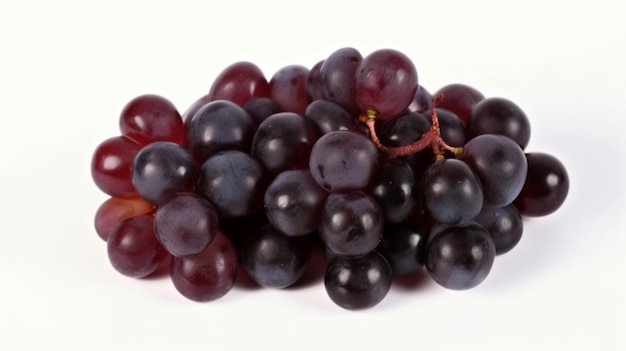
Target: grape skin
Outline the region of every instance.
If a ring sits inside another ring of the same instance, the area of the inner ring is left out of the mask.
[[[143,146],[156,141],[169,141],[179,144],[183,144],[183,139],[184,131],[182,118],[174,105],[167,99],[158,95],[146,94],[137,97],[130,101],[124,108],[120,116],[120,126],[121,134],[135,141],[139,144]]]
[[[309,74],[309,69],[303,66],[297,65],[290,65],[280,69],[274,74],[269,83],[269,96],[280,108],[284,112],[291,112],[299,114],[303,114],[309,102],[306,86],[306,82]]]
[[[112,197],[103,202],[98,208],[94,217],[94,223],[95,229],[100,238],[106,241],[110,235],[123,220],[140,215],[152,213],[154,210],[154,206],[143,199],[139,197],[126,199],[116,198]]]
[[[269,84],[265,78],[262,71],[254,63],[242,61],[230,65],[221,72],[215,80],[208,94],[209,101],[220,100],[226,100],[231,101],[240,106],[242,106],[252,99],[269,96]]]
[[[99,189],[110,196],[120,198],[130,198],[137,197],[138,194],[131,180],[131,170],[134,159],[142,147],[135,142],[123,136],[116,136],[108,139],[99,144],[92,157],[91,166],[91,172],[92,178]]]
[[[521,192],[515,201],[516,206],[522,215],[527,216],[544,216],[554,212],[563,204],[567,196],[569,189],[569,177],[566,169],[560,160],[550,154],[535,152],[525,154],[528,164],[528,174]]]
[[[485,208],[475,217],[474,221],[486,228],[494,241],[497,256],[503,254],[514,248],[519,242],[522,236],[523,230],[523,223],[522,218],[519,212],[513,204],[500,208]]]
[[[509,100],[502,98],[493,97],[485,99],[477,103],[472,110],[467,129],[468,136],[470,139],[478,135],[485,134],[497,134],[506,136],[513,140],[523,149],[525,149],[530,139],[531,132],[530,123],[525,113],[516,104]]]

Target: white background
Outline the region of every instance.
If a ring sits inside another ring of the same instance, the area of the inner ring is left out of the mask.
[[[575,347],[610,350],[625,349],[626,222],[624,137],[626,130],[626,11],[619,1],[423,1],[308,1],[279,3],[275,1],[170,1],[1,1],[1,21],[0,278],[0,350],[53,349],[81,350],[264,349],[361,349],[444,350],[467,349],[542,350]],[[345,45],[357,48],[364,55],[379,48],[395,48],[414,60],[422,84],[431,92],[448,83],[461,82],[474,86],[488,96],[503,96],[517,102],[529,116],[533,129],[528,151],[544,151],[558,156],[569,169],[571,188],[566,204],[554,215],[526,221],[524,238],[513,251],[497,258],[490,276],[477,289],[459,292],[449,291],[427,282],[412,288],[394,285],[386,299],[373,309],[354,313],[340,309],[329,300],[320,281],[298,289],[274,290],[236,288],[220,300],[200,305],[179,296],[167,278],[141,281],[120,276],[109,266],[105,244],[97,237],[92,224],[94,212],[105,197],[91,181],[89,167],[92,152],[99,142],[118,133],[118,115],[126,102],[139,94],[154,93],[168,97],[182,111],[209,88],[213,79],[227,64],[243,60],[253,61],[270,77],[279,67],[296,63],[309,67]]]

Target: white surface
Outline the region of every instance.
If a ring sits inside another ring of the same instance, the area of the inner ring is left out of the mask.
[[[150,2],[57,1],[1,1],[1,132],[0,167],[0,350],[14,350],[211,349],[314,349],[365,348],[440,350],[470,349],[543,350],[579,346],[586,349],[613,350],[626,348],[623,332],[626,328],[625,279],[625,161],[623,145],[626,121],[626,26],[624,5],[616,1],[520,1],[512,4],[496,1],[420,1],[339,2],[225,1],[215,5],[177,1],[165,6]],[[241,60],[254,61],[270,77],[279,67],[294,63],[310,66],[342,46],[353,46],[363,54],[385,47],[401,50],[415,61],[423,86],[432,91],[447,83],[461,82],[473,85],[488,96],[500,95],[516,101],[528,114],[533,128],[529,151],[544,151],[558,156],[569,169],[571,188],[569,198],[557,214],[527,221],[525,234],[516,250],[498,258],[489,278],[477,288],[462,292],[447,291],[431,283],[413,291],[394,286],[384,302],[372,309],[356,313],[342,310],[328,299],[321,282],[301,289],[284,291],[235,289],[219,301],[200,305],[181,298],[167,279],[139,281],[119,276],[109,265],[104,244],[95,234],[92,223],[95,208],[106,198],[91,182],[89,167],[92,152],[99,142],[117,133],[117,119],[124,104],[136,95],[153,92],[168,97],[182,111],[209,88],[213,79],[226,65]]]

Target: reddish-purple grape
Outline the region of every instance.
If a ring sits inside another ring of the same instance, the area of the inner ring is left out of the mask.
[[[484,95],[474,88],[467,85],[455,83],[456,84],[450,84],[443,87],[433,94],[433,98],[443,94],[443,98],[437,107],[453,112],[455,114],[466,124],[468,123],[470,118],[473,107],[480,101],[484,99]]]
[[[531,132],[530,123],[525,113],[514,103],[508,99],[494,97],[485,99],[477,103],[472,111],[467,128],[468,138],[472,138],[478,135],[485,134],[497,134],[507,136],[517,143],[523,149],[525,149],[530,139]]]
[[[125,199],[111,197],[100,205],[95,214],[94,223],[95,229],[98,235],[105,241],[107,241],[110,235],[123,220],[140,215],[151,213],[154,211],[154,206],[143,199],[141,197]]]
[[[319,137],[320,132],[317,126],[310,120],[300,115],[290,112],[283,112],[271,116],[265,119],[259,126],[254,136],[252,146],[252,150],[251,154],[261,162],[269,174],[274,176],[285,170],[292,169],[306,169],[308,166],[308,161],[311,150],[314,144]]]
[[[523,216],[544,216],[554,212],[561,207],[567,196],[569,189],[569,177],[566,169],[560,160],[550,154],[534,152],[525,154],[528,164],[528,173],[523,187],[520,194],[515,201],[515,205]]]
[[[264,76],[262,71],[254,64],[249,62],[238,62],[229,66],[222,71],[215,80],[209,92],[208,97],[210,101],[219,100],[227,100],[235,103],[240,106],[244,105],[249,101],[256,98],[269,96],[269,84]]]
[[[331,192],[343,192],[362,189],[368,186],[375,176],[379,163],[379,157],[377,148],[371,141],[363,135],[350,131],[334,131],[326,134],[317,140],[311,151],[309,163],[309,168],[314,179],[321,187]]]
[[[309,99],[309,101],[314,101],[318,100],[323,99],[323,96],[321,88],[320,75],[321,66],[322,66],[325,60],[321,60],[314,65],[309,72],[306,83],[306,88]]]
[[[191,193],[179,193],[168,201],[159,206],[155,214],[154,227],[156,236],[159,241],[168,252],[174,256],[182,257],[196,255],[205,250],[217,234],[218,228],[218,219],[216,211],[209,202],[198,195]]]
[[[235,283],[237,272],[237,264],[238,258],[235,248],[229,239],[219,231],[214,239],[205,250],[197,255],[188,257],[177,257],[173,256],[170,272],[171,279],[175,287],[182,295],[191,300],[199,302],[203,302],[212,301],[222,297],[231,290]]]
[[[107,241],[107,251],[110,262],[115,269],[120,273],[128,277],[139,278],[145,277],[155,272],[161,265],[168,256],[166,251],[157,240],[154,233],[152,215],[140,215],[123,220],[110,235]]]
[[[459,290],[470,289],[480,284],[488,275],[495,259],[495,245],[487,230],[474,222],[461,226],[439,226],[432,229],[426,247],[425,266],[429,275],[440,285],[448,289]]]
[[[92,178],[100,190],[113,197],[122,198],[130,198],[137,197],[138,194],[131,180],[131,170],[134,158],[140,150],[141,146],[135,142],[123,136],[117,136],[108,139],[99,144],[92,157],[91,166],[91,172]]]
[[[382,255],[374,251],[363,256],[355,257],[335,256],[329,263],[326,270],[324,281],[326,291],[333,302],[344,309],[353,310],[360,310],[370,308],[381,302],[387,294],[391,286],[391,281],[392,271],[388,263]]]
[[[320,68],[320,84],[323,98],[337,103],[342,106],[345,110],[354,115],[359,113],[357,104],[355,98],[355,73],[362,59],[361,55],[355,48],[345,47],[334,52],[326,58]]]
[[[338,255],[355,256],[362,255],[374,250],[380,241],[383,233],[383,214],[381,208],[372,197],[360,191],[355,191],[341,194],[330,194],[325,203],[318,232],[322,240],[328,249]]]
[[[469,165],[479,178],[482,185],[485,207],[503,207],[511,203],[518,196],[525,182],[527,173],[527,161],[522,149],[511,139],[505,136],[490,134],[482,134],[465,143],[461,159]]]
[[[288,170],[279,174],[268,187],[265,193],[264,200],[265,211],[269,220],[278,230],[287,235],[292,236],[303,235],[314,231],[317,227],[321,218],[322,210],[328,193],[321,188],[314,180],[308,170]]]
[[[248,154],[240,151],[231,150],[217,153],[205,161],[201,168],[196,187],[197,192],[211,202],[217,210],[219,216],[231,218],[251,215],[260,210],[263,204],[263,196],[266,186],[266,176],[262,166],[259,162]]]
[[[154,142],[142,148],[135,158],[132,168],[132,181],[139,194],[148,201],[156,205],[160,205],[167,201],[179,192],[192,192],[197,173],[197,166],[190,152],[186,149],[179,145],[171,142]]]
[[[388,49],[382,49],[374,52],[364,58],[359,65],[356,72],[355,87],[355,97],[361,113],[370,110],[375,111],[379,119],[389,119],[402,113],[409,107],[415,96],[418,85],[418,77],[416,68],[408,57],[399,51]]]
[[[421,188],[422,200],[431,217],[440,224],[456,225],[469,222],[481,211],[483,204],[483,194],[480,182],[468,165],[458,159],[445,159],[429,166],[422,178]]]
[[[183,121],[177,109],[170,101],[163,97],[149,94],[136,97],[125,106],[120,116],[120,126],[121,134],[135,141],[139,144],[143,146],[156,141],[169,141],[179,144],[183,144],[184,133]]]
[[[187,126],[186,144],[197,162],[201,164],[210,156],[220,151],[229,150],[237,150],[249,152],[254,134],[255,130],[255,126],[253,121],[246,111],[241,107],[232,102],[224,100],[216,100],[208,103],[201,107],[195,114]]]
[[[285,288],[297,282],[303,275],[309,263],[310,247],[309,238],[305,236],[285,236],[270,225],[263,225],[257,233],[251,235],[244,240],[240,253],[242,264],[249,276],[259,285],[270,288]]]
[[[514,248],[520,240],[523,232],[523,225],[522,218],[519,212],[513,204],[500,208],[483,208],[479,215],[475,217],[474,221],[484,227],[489,233],[494,240],[496,255],[504,254]]]
[[[269,96],[280,108],[284,112],[291,112],[299,114],[303,114],[309,102],[306,84],[309,73],[309,69],[303,66],[297,65],[290,65],[280,69],[274,74],[269,83]]]

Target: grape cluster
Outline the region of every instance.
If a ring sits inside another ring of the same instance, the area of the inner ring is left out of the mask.
[[[378,304],[388,293],[393,275],[406,275],[424,268],[433,280],[445,288],[461,290],[475,287],[487,277],[497,255],[507,252],[519,242],[523,229],[522,216],[544,216],[557,210],[565,200],[570,185],[564,165],[550,154],[524,151],[530,139],[530,123],[524,112],[512,101],[497,97],[484,97],[476,88],[461,84],[449,84],[431,95],[418,81],[417,69],[407,56],[393,49],[378,50],[364,57],[354,48],[341,48],[309,69],[298,65],[285,66],[267,80],[260,69],[250,62],[238,62],[226,68],[217,78],[207,95],[201,97],[181,115],[171,102],[158,95],[142,95],[130,101],[120,113],[120,134],[102,142],[93,153],[91,172],[96,185],[111,197],[100,206],[95,216],[95,230],[106,243],[111,266],[126,276],[141,278],[167,266],[174,286],[182,295],[197,302],[219,299],[234,286],[238,270],[244,269],[253,282],[268,288],[284,288],[299,281],[309,266],[311,252],[318,244],[326,253],[324,285],[331,300],[345,309],[364,309]]]

